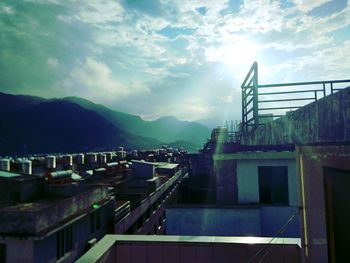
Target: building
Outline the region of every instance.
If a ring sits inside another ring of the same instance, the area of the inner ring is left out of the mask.
[[[44,177],[17,174],[0,171],[0,191],[1,195],[0,218],[0,262],[72,262],[81,256],[89,248],[90,244],[102,238],[105,234],[110,233],[113,226],[113,217],[115,202],[108,196],[106,187],[92,187],[76,184],[62,185],[46,184]]]
[[[148,262],[233,262],[280,262],[347,262],[348,258],[347,251],[349,247],[347,239],[349,216],[347,205],[350,195],[349,173],[350,153],[350,87],[346,88],[350,80],[320,81],[314,82],[259,85],[257,75],[257,63],[254,63],[242,85],[242,118],[240,140],[233,143],[217,140],[210,140],[199,155],[190,157],[195,161],[192,167],[198,171],[208,174],[216,190],[216,201],[209,206],[188,205],[182,206],[178,205],[170,207],[166,210],[166,231],[181,231],[180,235],[159,237],[139,236],[107,236],[80,259],[79,262]],[[299,86],[293,90],[263,93],[262,89]],[[277,106],[259,107],[259,103],[291,102],[289,107]],[[246,237],[219,237],[218,228],[223,228],[233,235],[245,235]],[[300,93],[311,95],[299,101],[296,97],[280,97]],[[236,230],[229,226],[231,221],[235,222]],[[213,236],[201,237],[202,232]],[[252,229],[254,237],[247,237]],[[274,99],[273,94],[278,94],[279,98]],[[192,231],[190,235],[186,235],[185,231]],[[201,162],[204,158],[204,151],[207,161]],[[176,221],[181,227],[175,228]],[[208,169],[203,169],[202,163]]]

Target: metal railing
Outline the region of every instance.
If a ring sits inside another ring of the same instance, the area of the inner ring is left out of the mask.
[[[275,84],[270,84],[258,85],[258,66],[257,62],[254,62],[249,71],[241,86],[242,92],[242,119],[241,128],[242,132],[246,132],[274,119],[285,115],[287,112],[296,110],[310,103],[344,88],[345,88],[344,83],[350,83],[350,79],[340,80],[317,81],[307,82],[302,82]],[[339,87],[342,83],[343,87]],[[289,90],[285,90],[286,86]]]

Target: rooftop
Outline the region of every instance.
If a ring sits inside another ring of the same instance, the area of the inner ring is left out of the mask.
[[[82,213],[91,207],[94,203],[103,203],[107,197],[107,187],[92,187],[85,191],[69,197],[47,197],[30,202],[25,202],[10,206],[5,206],[0,208],[0,234],[13,235],[17,234],[22,235],[32,235],[47,230],[56,225],[58,225],[67,220]]]
[[[78,263],[95,262],[102,262],[106,263],[111,262],[155,262],[180,262],[184,263],[189,262],[232,262],[233,258],[237,262],[247,262],[254,259],[260,260],[264,258],[266,262],[276,262],[295,263],[300,262],[300,239],[292,238],[272,238],[250,237],[227,237],[205,236],[160,236],[138,235],[107,235],[77,261]]]

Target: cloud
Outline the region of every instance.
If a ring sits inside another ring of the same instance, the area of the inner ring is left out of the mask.
[[[57,68],[59,66],[59,62],[58,62],[57,58],[50,57],[47,59],[47,63],[50,67],[55,68]]]
[[[308,12],[312,10],[317,7],[324,5],[326,3],[332,1],[330,0],[293,0],[293,1],[298,8],[302,11],[304,12]]]
[[[343,5],[321,15],[316,11],[334,3],[325,0],[309,1],[244,0],[240,1],[218,0],[157,0],[151,1],[115,0],[15,1],[6,0],[0,3],[0,26],[2,30],[0,41],[0,86],[2,91],[43,96],[81,96],[126,112],[142,115],[149,118],[172,114],[182,119],[208,119],[220,121],[225,118],[240,118],[240,84],[254,59],[259,61],[261,82],[277,82],[311,80],[325,78],[348,78],[348,61],[349,37],[343,32],[349,32],[350,22],[350,7]]]
[[[111,98],[115,100],[120,100],[125,98],[125,97],[141,93],[146,93],[150,90],[141,83],[137,81],[129,80],[125,82],[114,77],[110,68],[105,64],[88,56],[84,62],[77,62],[77,66],[69,73],[69,77],[58,84],[69,94],[73,94],[96,100],[100,100],[104,98]]]

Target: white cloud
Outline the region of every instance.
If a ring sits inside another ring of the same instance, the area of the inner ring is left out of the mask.
[[[256,57],[263,57],[266,61],[258,61],[260,66],[260,79],[264,82],[279,82],[348,77],[349,67],[349,42],[345,41],[350,36],[342,36],[340,41],[332,32],[350,25],[350,10],[349,3],[344,9],[322,17],[308,14],[310,10],[325,4],[327,0],[294,1],[296,5],[276,0],[245,0],[230,11],[230,0],[160,0],[161,6],[156,6],[155,12],[150,12],[150,5],[141,5],[140,9],[136,0],[130,5],[114,0],[78,0],[64,1],[50,0],[64,8],[55,7],[47,13],[57,19],[51,28],[47,19],[38,20],[34,15],[25,24],[31,29],[25,31],[18,12],[23,12],[16,6],[5,6],[0,4],[0,12],[10,14],[15,12],[19,19],[13,23],[17,26],[5,30],[4,35],[16,33],[19,41],[25,37],[31,37],[34,30],[43,39],[35,38],[35,43],[49,48],[37,52],[47,57],[44,62],[57,78],[53,82],[59,82],[57,94],[82,96],[101,102],[109,102],[109,105],[123,105],[126,111],[157,117],[172,114],[184,119],[191,112],[190,118],[219,117],[232,103],[232,112],[228,113],[237,115],[240,98],[240,93],[230,93],[240,84]],[[60,53],[53,52],[44,40],[48,40],[46,31],[61,48],[54,48]],[[149,95],[142,102],[136,101],[145,94]],[[205,13],[198,13],[197,8],[205,8]],[[169,37],[159,32],[164,28]],[[169,33],[168,28],[176,29]],[[190,101],[186,98],[199,98]],[[0,25],[6,24],[0,20]]]
[[[2,11],[2,12],[8,15],[14,15],[15,13],[14,9],[10,6],[4,5],[3,4]]]
[[[61,83],[59,85],[66,90],[66,92],[97,100],[104,99],[120,100],[132,95],[150,92],[148,88],[138,80],[118,80],[107,65],[91,57],[87,57],[84,63],[78,62],[78,64],[70,73],[68,78]]]
[[[342,79],[349,79],[350,64],[346,62],[350,60],[350,54],[348,51],[350,48],[350,40],[348,40],[339,45],[331,45],[325,49],[313,51],[306,55],[290,59],[278,64],[275,64],[271,66],[265,65],[259,67],[259,77],[262,83],[274,83],[293,82]]]
[[[58,58],[50,57],[47,59],[47,63],[50,67],[55,68],[57,68],[59,65],[59,63],[57,59]]]
[[[304,12],[308,12],[312,10],[317,7],[321,6],[326,3],[332,1],[330,0],[293,0],[293,1],[298,8],[302,11]]]

